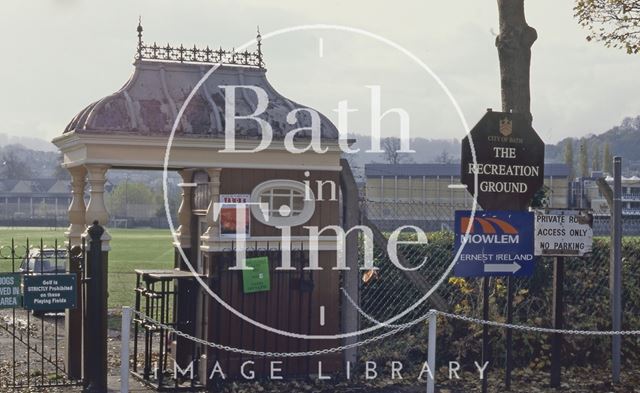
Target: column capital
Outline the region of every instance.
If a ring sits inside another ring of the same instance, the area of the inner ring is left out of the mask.
[[[219,227],[218,222],[214,217],[214,203],[219,202],[220,190],[220,175],[223,168],[205,168],[209,176],[210,200],[207,211],[206,218],[207,225],[208,227],[206,231],[201,237],[201,249],[205,251],[214,248],[215,244],[219,239]]]
[[[206,171],[209,176],[209,183],[219,188],[220,182],[220,176],[222,169],[223,168],[207,168]]]
[[[192,181],[193,174],[198,170],[194,168],[185,168],[178,170],[178,174],[181,176],[183,183],[188,183]]]
[[[102,249],[106,251],[110,248],[109,244],[110,236],[106,229],[109,219],[109,214],[104,199],[104,187],[106,180],[106,174],[111,165],[97,164],[86,164],[87,176],[90,187],[90,199],[86,209],[85,218],[85,223],[89,228],[96,219],[106,230],[102,236],[103,240]]]
[[[68,167],[65,169],[71,174],[72,178],[72,181],[76,179],[83,178],[85,177],[87,173],[87,169],[85,166],[81,165],[80,166]]]
[[[108,170],[111,166],[104,164],[85,164],[84,166],[87,172],[87,176],[89,181],[98,181],[102,180],[102,181],[106,180],[106,174]]]
[[[181,186],[182,190],[181,197],[181,203],[178,210],[178,218],[179,226],[176,230],[176,235],[179,240],[173,244],[177,247],[186,248],[191,248],[191,223],[192,205],[193,187],[186,184],[191,182],[196,169],[183,169],[178,171],[178,172],[182,179],[183,185]]]

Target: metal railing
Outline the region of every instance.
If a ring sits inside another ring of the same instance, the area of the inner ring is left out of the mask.
[[[51,388],[82,385],[79,375],[69,376],[70,371],[65,365],[65,319],[63,309],[57,310],[55,306],[36,310],[27,309],[21,294],[19,303],[10,309],[1,310],[0,334],[9,336],[9,350],[12,356],[5,356],[4,361],[10,362],[4,370],[10,370],[10,377],[4,375],[0,382],[0,391],[7,391],[18,389],[27,389],[46,390]],[[48,246],[42,239],[34,242],[27,240],[23,243],[19,243],[12,239],[11,243],[0,246],[0,271],[4,278],[13,277],[18,280],[24,291],[28,279],[45,278],[53,280],[69,275],[66,271],[70,250],[63,245],[59,245],[57,240]],[[80,271],[76,276],[76,283],[82,275]],[[75,257],[83,258],[83,254]],[[6,291],[2,294],[6,298]]]

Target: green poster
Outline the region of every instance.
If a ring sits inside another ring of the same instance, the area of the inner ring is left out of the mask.
[[[254,258],[246,258],[246,266],[254,269],[252,270],[242,270],[243,278],[243,293],[252,293],[266,291],[270,291],[270,278],[268,257],[258,257]]]
[[[18,307],[22,304],[21,293],[21,275],[18,273],[4,273],[0,275],[0,308],[13,308]]]

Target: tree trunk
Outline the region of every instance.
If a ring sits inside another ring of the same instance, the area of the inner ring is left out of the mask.
[[[531,48],[537,37],[537,33],[535,29],[527,25],[524,10],[524,0],[497,0],[499,12],[499,35],[495,38],[499,56],[501,80],[502,108],[504,112],[514,111],[513,112],[526,114],[531,121],[530,94],[530,74]]]
[[[530,123],[532,122],[530,89],[530,76],[531,48],[537,37],[537,31],[526,23],[524,8],[524,0],[497,0],[499,13],[499,33],[495,43],[498,51],[500,67],[502,108],[503,112],[523,113]],[[512,343],[512,331],[507,328],[506,337],[506,366],[505,385],[510,391],[511,381]],[[514,282],[510,276],[508,282],[508,298],[507,323],[512,323],[512,298]]]

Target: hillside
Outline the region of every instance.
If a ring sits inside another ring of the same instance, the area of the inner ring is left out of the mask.
[[[60,162],[61,158],[59,153],[55,151],[50,151],[36,150],[26,147],[21,144],[10,144],[4,145],[0,144],[0,178],[5,179],[53,178],[51,177],[62,179],[68,178],[67,172],[60,167]]]
[[[11,145],[20,145],[25,148],[31,150],[49,152],[56,152],[58,151],[55,145],[49,141],[41,138],[36,137],[22,136],[11,135],[4,133],[0,133],[0,147]]]
[[[580,143],[585,140],[589,151],[589,164],[595,147],[600,148],[600,156],[602,157],[602,148],[608,143],[614,156],[618,155],[623,157],[623,166],[625,175],[636,175],[640,174],[640,149],[638,148],[640,143],[640,116],[625,118],[622,122],[605,132],[597,135],[593,134],[582,138],[566,138],[555,145],[547,145],[546,152],[546,157],[547,161],[551,161],[564,162],[564,149],[568,140],[572,140],[574,147],[574,158],[577,160]]]

